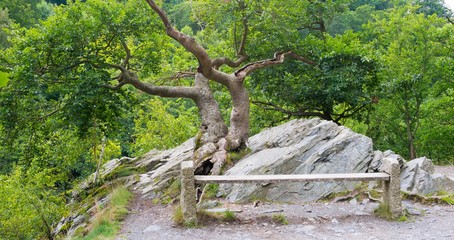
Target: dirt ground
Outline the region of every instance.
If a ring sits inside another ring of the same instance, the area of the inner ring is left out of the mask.
[[[410,201],[403,201],[403,206],[410,214],[408,220],[402,222],[385,220],[374,215],[373,211],[379,203],[366,199],[360,202],[354,199],[350,201],[331,203],[289,204],[267,203],[238,205],[225,203],[215,208],[220,210],[227,209],[234,212],[237,220],[230,222],[210,222],[198,228],[184,228],[176,226],[172,220],[173,206],[165,206],[158,204],[153,204],[151,200],[147,199],[136,198],[131,207],[131,214],[124,220],[121,231],[117,239],[144,240],[176,240],[180,239],[188,240],[192,239],[209,240],[242,240],[283,239],[287,240],[298,239],[342,239],[357,240],[420,239],[441,239],[454,240],[454,206],[437,204],[431,204],[427,205]],[[436,171],[448,175],[454,179],[454,166],[436,167]],[[285,225],[278,221],[273,220],[273,216],[284,216],[289,223]]]

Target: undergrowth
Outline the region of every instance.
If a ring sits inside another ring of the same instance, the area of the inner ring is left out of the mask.
[[[127,206],[132,194],[126,187],[121,186],[114,189],[110,195],[110,200],[108,204],[104,207],[97,204],[97,212],[94,217],[92,221],[86,230],[88,232],[85,236],[79,237],[74,238],[76,239],[85,240],[106,239],[110,239],[115,237],[120,227],[120,221],[124,219],[128,212]]]
[[[282,214],[273,214],[272,217],[271,217],[274,222],[284,225],[288,225],[289,222],[288,221],[287,217],[285,215],[281,213]]]

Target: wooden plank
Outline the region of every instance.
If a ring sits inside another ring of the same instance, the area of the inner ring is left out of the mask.
[[[390,177],[388,173],[348,173],[344,174],[338,173],[340,174],[300,174],[278,175],[210,175],[195,175],[195,181],[199,183],[239,183],[262,182],[270,183],[285,182],[318,182],[341,181],[389,181]]]

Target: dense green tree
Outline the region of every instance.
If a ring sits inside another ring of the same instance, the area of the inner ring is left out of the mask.
[[[53,224],[59,220],[65,209],[65,203],[60,196],[51,189],[55,182],[49,173],[55,169],[30,169],[26,171],[18,167],[10,175],[0,175],[0,200],[2,203],[0,206],[0,239],[22,240],[23,239],[43,239],[41,238],[53,239]]]
[[[138,110],[135,111],[136,116],[134,120],[135,121],[134,134],[134,141],[133,148],[136,154],[139,155],[143,154],[150,149],[166,149],[174,147],[192,137],[197,133],[198,127],[197,121],[193,120],[197,117],[197,111],[196,107],[189,103],[183,104],[178,104],[178,102],[169,101],[165,102],[157,98],[153,98],[145,101],[137,106]]]
[[[396,141],[405,143],[406,149],[406,156],[412,159],[418,157],[417,147],[420,136],[419,132],[422,118],[421,108],[428,100],[431,87],[441,84],[446,86],[446,81],[452,81],[452,67],[453,62],[448,42],[452,42],[452,35],[446,34],[452,30],[452,24],[446,24],[445,20],[434,15],[429,16],[415,13],[418,8],[410,7],[402,7],[385,14],[368,25],[369,30],[373,32],[373,36],[376,40],[370,43],[376,48],[385,67],[380,73],[383,85],[382,86],[386,93],[386,98],[379,101],[384,102],[379,107],[384,107],[386,112],[392,113],[385,116],[377,116],[377,126],[382,129],[373,129],[377,142],[389,148],[396,148]],[[392,137],[387,127],[391,127],[396,135]],[[386,137],[380,134],[386,130]]]
[[[30,27],[36,24],[39,20],[44,19],[51,13],[50,7],[46,2],[42,0],[23,0],[19,1],[15,0],[2,0],[0,3],[0,10],[4,10],[7,9],[10,18],[14,20],[17,23],[24,27]]]

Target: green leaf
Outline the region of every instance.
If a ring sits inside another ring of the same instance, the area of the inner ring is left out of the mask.
[[[0,72],[0,87],[2,87],[6,86],[9,80],[8,78],[9,74],[4,72]]]

